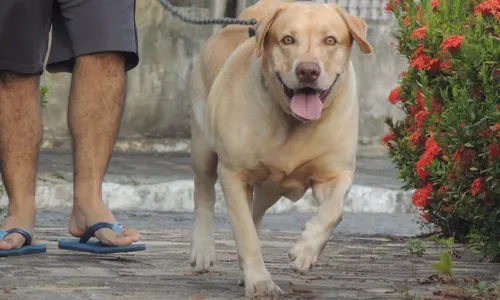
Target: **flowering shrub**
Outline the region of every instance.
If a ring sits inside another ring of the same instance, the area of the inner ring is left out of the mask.
[[[500,0],[422,0],[418,2],[413,0],[389,0],[386,10],[394,15],[399,26],[396,35],[398,52],[408,59],[408,69],[399,76],[400,85],[389,93],[388,101],[405,111],[405,119],[398,121],[389,118],[385,121],[391,129],[383,139],[388,148],[390,157],[397,167],[405,189],[415,189],[412,199],[414,206],[420,210],[424,222],[433,222],[445,235],[454,235],[457,240],[466,242],[482,250],[487,259],[500,260]]]

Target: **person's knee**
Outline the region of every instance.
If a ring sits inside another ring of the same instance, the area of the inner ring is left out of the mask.
[[[126,59],[123,53],[119,52],[102,52],[98,53],[83,55],[76,58],[76,64],[81,66],[85,68],[97,68],[105,70],[125,70],[125,63]]]

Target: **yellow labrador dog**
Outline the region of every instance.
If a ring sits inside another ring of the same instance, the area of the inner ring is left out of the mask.
[[[215,254],[213,229],[214,185],[219,178],[222,187],[233,229],[246,297],[273,299],[283,292],[273,281],[265,266],[258,237],[262,219],[266,211],[283,196],[293,201],[299,200],[310,187],[319,205],[318,213],[306,224],[300,237],[289,253],[292,270],[304,274],[315,265],[332,232],[342,219],[344,198],[353,181],[358,134],[358,102],[354,69],[349,57],[355,41],[363,53],[370,54],[373,49],[366,39],[367,24],[358,17],[349,14],[337,6],[313,2],[286,3],[279,0],[262,0],[243,12],[240,16],[256,18],[255,36],[250,37],[246,26],[227,26],[207,41],[192,74],[192,160],[195,173],[195,219],[190,261],[197,272],[206,272],[213,263]]]

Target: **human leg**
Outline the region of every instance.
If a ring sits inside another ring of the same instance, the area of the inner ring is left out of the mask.
[[[42,128],[39,87],[40,75],[43,70],[43,59],[47,46],[52,4],[50,0],[1,0],[0,5],[0,59],[0,170],[3,182],[9,201],[7,216],[0,226],[0,251],[22,248],[25,243],[30,244],[28,240],[19,230],[26,232],[29,238],[33,237],[36,210],[35,203],[35,179],[38,153],[42,136]],[[8,231],[16,229],[16,234]],[[31,28],[29,32],[25,32],[27,27]]]
[[[66,0],[59,0],[54,25],[53,46],[47,70],[54,72],[73,72],[68,111],[68,123],[73,140],[74,170],[74,196],[73,209],[68,231],[74,236],[80,237],[93,225],[100,222],[116,223],[115,217],[104,202],[102,195],[102,183],[108,165],[119,126],[126,95],[126,71],[136,66],[138,61],[134,15],[135,11],[135,0],[88,0],[84,1]],[[133,229],[123,230],[119,234],[108,228],[95,231],[95,237],[104,244],[116,246],[128,245],[139,240],[139,233]]]
[[[23,229],[33,236],[33,232],[36,212],[35,201],[35,181],[38,150],[42,136],[42,128],[40,114],[40,101],[38,92],[39,76],[35,75],[23,75],[0,70],[0,168],[4,185],[9,201],[7,218],[3,222],[0,230],[5,231],[15,228]],[[0,250],[7,250],[19,248],[24,244],[25,238],[18,233],[13,233],[6,236],[0,243]]]

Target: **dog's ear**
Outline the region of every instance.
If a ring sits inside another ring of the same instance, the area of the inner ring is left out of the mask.
[[[263,54],[264,50],[264,45],[266,36],[271,26],[274,22],[278,16],[283,10],[285,8],[281,7],[280,7],[278,8],[272,12],[267,14],[264,18],[257,23],[255,27],[255,34],[257,41],[257,46],[256,51],[257,57],[259,57]]]
[[[334,5],[335,10],[338,12],[346,24],[353,38],[359,46],[361,51],[366,54],[370,54],[374,51],[372,47],[366,38],[367,34],[367,25],[364,20],[356,16],[350,14],[338,6]]]

